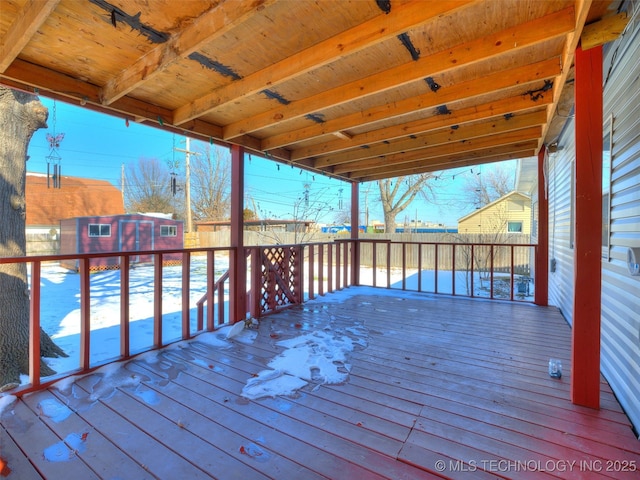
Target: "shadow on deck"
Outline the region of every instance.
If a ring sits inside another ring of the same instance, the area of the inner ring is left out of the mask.
[[[87,479],[198,478],[352,479],[471,478],[637,478],[640,461],[640,443],[605,380],[601,385],[601,410],[594,411],[570,403],[570,328],[555,308],[354,287],[264,318],[258,328],[227,341],[221,333],[211,333],[134,359],[20,398],[0,415],[0,456],[7,478]],[[294,394],[250,400],[241,395],[244,387],[285,349],[278,342],[315,332],[321,343],[298,353],[297,368],[311,358],[311,365],[324,362],[322,341],[341,338],[354,347],[346,359],[327,359],[348,380],[335,384],[325,384],[322,367],[312,369],[309,383]],[[548,359],[561,359],[564,377],[555,379],[548,376]]]

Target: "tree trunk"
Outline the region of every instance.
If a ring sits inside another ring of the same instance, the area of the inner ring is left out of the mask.
[[[21,257],[26,255],[25,208],[26,158],[27,147],[34,132],[40,128],[45,128],[48,112],[36,96],[13,90],[0,86],[0,216],[2,223],[0,230],[0,257]],[[27,268],[25,262],[16,264],[0,264],[0,349],[0,392],[18,386],[21,374],[29,374],[29,292],[27,280]],[[59,356],[65,354],[42,332],[42,353],[48,356]],[[43,363],[41,370],[43,375],[50,375],[56,373]]]

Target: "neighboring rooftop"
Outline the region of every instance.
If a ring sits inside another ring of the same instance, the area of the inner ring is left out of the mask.
[[[64,176],[61,177],[60,188],[53,188],[53,183],[47,179],[47,174],[33,173],[27,173],[26,180],[26,226],[34,226],[57,225],[61,219],[82,216],[125,214],[122,192],[108,181],[94,179]]]

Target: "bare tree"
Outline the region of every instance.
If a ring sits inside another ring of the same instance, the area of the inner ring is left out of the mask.
[[[0,233],[0,257],[24,257],[26,253],[25,195],[27,148],[34,132],[39,129],[48,127],[46,123],[48,112],[36,96],[0,86],[0,180],[0,213],[3,223]],[[0,392],[19,386],[20,374],[29,374],[29,292],[26,262],[13,264],[0,264],[0,353]],[[55,345],[47,334],[41,329],[41,355],[47,357],[67,356],[59,347]],[[44,363],[40,366],[42,375],[47,376],[56,373]]]
[[[200,152],[191,159],[191,197],[193,217],[197,220],[222,220],[228,217],[230,206],[230,189],[231,185],[230,174],[230,160],[228,155],[220,149],[206,145]]]
[[[150,212],[175,213],[175,203],[173,199],[171,176],[168,167],[155,158],[140,158],[137,164],[130,164],[127,168],[125,190],[125,207],[128,212]]]
[[[432,173],[426,173],[421,175],[403,176],[392,179],[378,180],[381,201],[384,213],[385,231],[389,233],[395,232],[396,218],[398,214],[405,210],[419,194],[428,201],[433,201],[433,188],[431,184],[431,180],[435,179],[436,175]]]
[[[510,169],[503,166],[494,166],[483,170],[478,169],[470,175],[466,177],[466,181],[463,188],[464,193],[465,203],[480,208],[505,195],[513,190],[515,186],[515,169]]]

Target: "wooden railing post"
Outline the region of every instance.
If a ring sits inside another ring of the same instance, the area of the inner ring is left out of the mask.
[[[418,291],[422,293],[422,244],[418,244],[417,246],[418,252],[418,279],[417,277],[418,285]]]
[[[512,244],[510,247],[511,264],[510,273],[510,300],[514,300],[514,251],[514,247]]]
[[[30,334],[29,343],[29,372],[30,382],[35,388],[40,385],[41,358],[40,341],[40,308],[41,292],[40,288],[41,282],[41,261],[32,261],[31,267],[30,304],[30,313],[29,330]]]
[[[325,270],[324,263],[324,253],[326,245],[324,243],[319,246],[318,257],[318,268],[319,272],[318,277],[318,294],[322,296],[325,292],[324,285],[324,274]]]
[[[327,273],[328,271],[327,280],[328,286],[327,291],[330,293],[334,291],[333,288],[333,253],[334,243],[328,244],[327,259],[328,266]]]
[[[390,241],[387,245],[386,269],[387,284],[387,288],[391,288],[391,252],[392,244]]]
[[[470,256],[471,254],[470,267],[470,297],[474,297],[475,294],[474,289],[474,266],[475,262],[474,253],[474,246],[475,245],[471,244],[471,249]]]
[[[406,290],[406,266],[407,268],[406,261],[406,242],[402,242],[402,290]]]
[[[340,242],[336,242],[335,245],[336,250],[335,257],[335,286],[336,290],[341,290],[341,278],[340,274],[341,258],[341,248],[342,246]]]
[[[124,358],[128,358],[130,355],[130,307],[129,294],[130,286],[130,256],[126,254],[120,257],[120,355]]]
[[[438,293],[438,272],[439,264],[438,266],[439,261],[438,256],[439,251],[438,244],[434,244],[434,257],[435,271],[434,288],[435,292],[433,293]]]
[[[373,241],[375,242],[372,242],[372,260],[373,280],[373,286],[376,287],[377,285],[377,242]]]
[[[80,367],[82,371],[89,369],[90,363],[90,258],[82,258],[79,260],[80,280],[80,308],[81,314],[80,337]]]
[[[154,348],[160,348],[162,345],[162,292],[163,256],[160,252],[153,255],[154,263],[154,319],[153,342]]]
[[[299,244],[294,247],[293,276],[293,281],[295,292],[295,297],[296,303],[300,304],[304,303],[304,257],[303,259],[304,251],[304,247]]]
[[[189,339],[191,335],[190,328],[190,252],[183,252],[182,257],[182,332],[182,339],[185,340]]]
[[[349,286],[349,281],[350,279],[349,270],[350,248],[353,242],[344,242],[343,253],[343,282],[342,284],[343,288]]]
[[[308,275],[309,277],[308,282],[308,286],[309,298],[310,300],[315,298],[315,292],[314,288],[315,278],[315,244],[309,244],[308,249]]]
[[[207,251],[207,291],[206,295],[207,311],[206,327],[207,331],[214,331],[214,317],[215,303],[214,296],[215,274],[215,253],[211,251]],[[201,324],[202,320],[200,317],[198,328],[204,327]]]
[[[456,245],[454,242],[452,245],[452,295],[456,296],[456,285],[455,287],[456,279]]]

